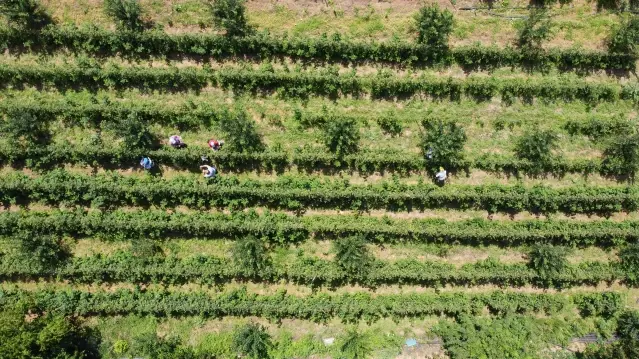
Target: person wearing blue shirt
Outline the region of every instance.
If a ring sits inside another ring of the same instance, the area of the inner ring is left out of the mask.
[[[154,165],[153,161],[148,157],[143,157],[140,162],[140,165],[146,170],[150,170]]]

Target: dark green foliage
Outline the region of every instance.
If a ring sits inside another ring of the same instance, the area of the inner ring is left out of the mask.
[[[620,22],[618,26],[616,26],[612,32],[610,37],[607,42],[608,44],[608,53],[629,54],[636,55],[636,46],[639,41],[639,17],[633,16],[634,17],[627,18]]]
[[[345,335],[338,344],[339,346],[339,359],[363,359],[370,358],[373,351],[370,336],[354,327],[348,329]]]
[[[149,124],[144,121],[141,116],[134,112],[132,112],[125,117],[113,121],[103,122],[102,125],[105,130],[114,132],[113,133],[118,137],[123,139],[122,145],[125,150],[134,151],[145,149],[152,149],[158,146],[158,140],[151,132],[149,128]]]
[[[611,137],[603,153],[604,157],[602,163],[602,172],[607,175],[618,176],[628,175],[632,180],[639,169],[639,134],[633,134],[628,134]]]
[[[556,343],[566,341],[566,333],[569,329],[568,325],[560,322],[549,322],[529,317],[508,315],[503,318],[493,319],[474,317],[469,317],[464,315],[455,322],[441,321],[433,330],[443,341],[448,356],[452,359],[487,358],[539,358],[541,350],[545,349],[549,342]]]
[[[148,238],[139,238],[131,241],[131,250],[134,255],[143,258],[149,258],[161,255],[163,254],[162,248],[154,241]]]
[[[252,235],[247,236],[237,240],[234,245],[233,252],[233,259],[235,263],[243,272],[252,277],[258,277],[261,275],[267,276],[271,268],[271,262],[265,241]]]
[[[100,358],[97,349],[100,339],[98,334],[80,325],[76,321],[59,316],[48,314],[36,317],[26,322],[24,312],[16,309],[8,309],[4,307],[0,314],[0,358],[23,359],[41,358],[74,359],[81,359]]]
[[[330,151],[339,157],[356,152],[358,151],[360,138],[359,127],[355,119],[349,118],[345,118],[343,119],[334,119],[329,121],[323,125],[323,141]]]
[[[219,121],[219,127],[225,135],[225,147],[233,151],[243,153],[264,151],[265,147],[262,137],[257,130],[255,122],[250,118],[246,111],[238,109],[233,113],[228,113],[227,116],[222,116]]]
[[[253,28],[248,23],[246,15],[245,0],[208,0],[208,4],[213,17],[214,23],[217,28],[225,29],[228,36],[245,36],[254,32]]]
[[[448,37],[452,31],[454,22],[452,13],[446,9],[442,10],[436,5],[429,5],[421,8],[415,19],[418,32],[417,42],[425,45],[429,47],[428,51],[444,53],[448,51]]]
[[[630,244],[620,250],[619,255],[620,261],[619,266],[626,276],[626,281],[631,285],[635,286],[639,285],[639,246],[638,242],[633,244]]]
[[[18,242],[18,253],[21,258],[29,259],[32,263],[36,263],[40,268],[49,268],[57,265],[66,260],[71,256],[69,248],[59,238],[49,235],[41,235],[28,233],[20,233],[15,237]]]
[[[619,318],[617,323],[617,332],[620,339],[623,340],[639,341],[639,311],[627,311],[622,314]]]
[[[258,324],[252,323],[243,326],[237,329],[233,339],[233,343],[234,349],[237,353],[242,355],[251,359],[266,359],[270,357],[269,350],[271,348],[272,344],[270,335],[266,332],[265,328]]]
[[[393,137],[401,135],[403,128],[395,113],[394,112],[390,112],[378,118],[377,122],[380,127],[385,133],[390,135]]]
[[[142,356],[147,358],[160,359],[174,359],[178,358],[183,359],[188,359],[203,358],[196,355],[191,345],[183,344],[180,339],[176,337],[160,338],[154,333],[149,333],[145,335],[135,338],[133,345],[130,351],[136,355],[134,356]]]
[[[529,261],[528,266],[537,272],[541,279],[542,283],[548,285],[552,284],[551,278],[556,276],[564,271],[564,269],[568,266],[568,262],[566,258],[568,253],[568,249],[562,246],[544,245],[537,245],[532,249],[528,255]]]
[[[50,137],[49,126],[49,117],[45,116],[39,116],[35,113],[29,112],[11,111],[6,115],[5,119],[0,122],[0,133],[4,137],[8,139],[11,144],[15,145],[24,144],[28,145],[45,143],[49,141]]]
[[[614,136],[626,135],[633,132],[635,125],[630,121],[621,116],[616,116],[608,119],[591,117],[586,120],[580,119],[571,120],[567,121],[564,127],[571,135],[584,135],[589,137],[594,141],[601,141],[602,139]]]
[[[464,129],[452,121],[447,122],[430,117],[422,121],[424,132],[422,135],[420,147],[427,161],[427,168],[435,173],[439,167],[443,167],[448,170],[458,168],[462,165],[464,158],[463,148],[467,138]],[[427,158],[430,150],[432,153],[432,159]]]
[[[107,15],[115,21],[119,29],[133,31],[139,31],[143,29],[145,25],[142,19],[142,9],[138,0],[104,0],[104,8]]]
[[[619,316],[617,323],[617,334],[620,340],[613,342],[589,347],[582,353],[577,356],[580,359],[632,359],[639,358],[639,312],[635,311],[627,311]]]
[[[350,236],[352,237],[342,238],[334,242],[335,262],[347,272],[352,275],[363,275],[367,273],[373,260],[366,246],[366,242],[362,236]]]
[[[515,144],[515,156],[520,159],[527,160],[536,164],[539,164],[538,168],[542,168],[543,165],[551,163],[555,157],[552,152],[552,151],[557,149],[557,136],[552,130],[537,130],[529,130],[520,137],[517,140]]]
[[[552,24],[546,9],[532,8],[530,11],[529,16],[523,24],[522,23],[518,30],[518,39],[517,44],[523,51],[540,51],[543,42],[549,40],[552,35]]]
[[[620,293],[614,292],[603,292],[599,293],[596,293],[592,295],[583,295],[579,294],[575,295],[574,301],[580,313],[583,317],[592,316],[602,317],[606,319],[611,319],[619,316],[626,306],[624,297]]]
[[[53,23],[53,21],[40,4],[39,0],[2,0],[0,3],[0,13],[6,17],[7,17],[8,21],[21,27],[32,29],[39,29],[49,24]]]

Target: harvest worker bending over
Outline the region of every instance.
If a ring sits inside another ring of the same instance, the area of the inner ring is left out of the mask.
[[[203,176],[206,178],[213,178],[216,176],[217,172],[216,168],[213,166],[205,165],[200,166],[200,168],[202,171]]]
[[[173,135],[169,137],[169,142],[171,146],[178,149],[181,148],[185,148],[186,146],[181,137],[182,136],[177,135]]]
[[[148,157],[143,157],[140,162],[140,165],[146,170],[150,170],[154,165],[153,161]]]
[[[217,151],[224,145],[224,141],[223,140],[219,140],[211,139],[208,141],[209,148],[210,146],[212,150]]]
[[[439,172],[437,172],[435,176],[438,183],[439,184],[443,185],[447,177],[447,171],[442,167],[439,168]]]

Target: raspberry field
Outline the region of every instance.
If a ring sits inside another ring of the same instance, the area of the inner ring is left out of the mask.
[[[639,165],[637,51],[639,24],[637,1],[443,1],[423,3],[404,1],[77,0],[2,0],[0,4],[0,353],[3,358],[491,358],[639,358],[639,189],[635,181]],[[205,179],[199,166],[215,166],[218,175]],[[187,146],[175,148],[168,141],[177,134]],[[209,139],[225,141],[219,151],[209,148]],[[151,169],[141,167],[143,157],[152,160]],[[446,170],[445,181],[435,179]]]

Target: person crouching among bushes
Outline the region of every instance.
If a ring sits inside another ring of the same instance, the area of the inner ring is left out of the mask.
[[[206,165],[201,165],[200,168],[204,177],[205,178],[210,179],[215,178],[217,174],[217,170],[214,166]]]
[[[224,140],[220,140],[210,139],[208,142],[209,147],[214,151],[219,151],[224,144]]]
[[[169,137],[169,142],[172,147],[178,149],[185,148],[187,147],[186,143],[184,143],[180,135],[173,135]]]
[[[140,166],[141,166],[146,170],[150,170],[153,168],[154,164],[154,162],[148,157],[143,157],[140,162]]]

